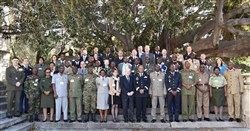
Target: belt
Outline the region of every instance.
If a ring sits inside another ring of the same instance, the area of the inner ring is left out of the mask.
[[[199,86],[207,86],[209,84],[196,84]]]
[[[225,88],[223,87],[211,87],[213,88],[220,89],[221,88]]]

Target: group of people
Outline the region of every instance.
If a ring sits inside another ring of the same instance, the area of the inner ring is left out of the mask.
[[[48,114],[47,109],[49,108],[50,116],[49,120],[57,122],[61,121],[61,112],[63,112],[63,120],[72,122],[76,121],[81,122],[87,122],[91,120],[97,123],[96,116],[96,110],[99,109],[100,118],[100,122],[107,122],[107,117],[108,109],[111,109],[112,119],[113,122],[118,122],[118,108],[120,104],[123,109],[124,122],[148,122],[146,111],[148,105],[151,105],[151,112],[152,122],[156,122],[157,118],[156,114],[157,104],[160,108],[160,122],[166,123],[165,110],[165,102],[167,107],[169,122],[180,122],[179,117],[181,111],[182,121],[195,121],[195,108],[196,106],[197,121],[202,121],[202,115],[204,110],[204,121],[210,121],[209,115],[210,103],[214,106],[215,115],[217,121],[223,121],[222,115],[225,102],[227,99],[229,121],[235,121],[240,122],[240,99],[243,92],[243,80],[240,70],[234,68],[234,64],[230,61],[226,66],[223,62],[221,58],[217,58],[214,65],[210,59],[206,61],[206,54],[201,54],[199,59],[194,51],[193,53],[191,46],[186,47],[186,53],[183,55],[178,52],[178,49],[174,49],[171,56],[167,55],[167,51],[157,46],[153,52],[150,52],[150,47],[146,45],[143,52],[143,47],[139,45],[138,50],[134,49],[130,52],[127,47],[117,52],[117,54],[111,53],[111,49],[107,47],[103,54],[99,53],[97,47],[94,48],[93,54],[89,55],[87,50],[83,48],[74,57],[71,49],[68,56],[63,53],[60,54],[59,58],[55,55],[52,56],[51,61],[48,66],[44,62],[44,58],[40,56],[38,64],[30,67],[29,58],[24,58],[22,64],[19,64],[19,60],[16,56],[12,60],[12,65],[6,69],[7,91],[7,117],[11,118],[14,116],[18,117],[24,112],[29,113],[29,122],[39,121],[38,116],[42,107],[43,115],[43,122],[47,121]],[[13,104],[13,99],[15,102],[14,110],[12,110]],[[136,111],[134,120],[134,107]],[[55,121],[54,118],[54,107],[55,109]],[[69,119],[68,112],[70,113]]]

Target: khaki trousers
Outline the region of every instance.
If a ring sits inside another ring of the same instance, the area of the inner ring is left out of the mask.
[[[228,113],[230,118],[240,118],[240,103],[241,97],[240,93],[234,94],[229,94],[231,93],[227,94],[227,99],[228,109]]]
[[[208,92],[204,94],[200,91],[198,89],[197,91],[197,96],[196,94],[197,104],[197,116],[198,118],[202,118],[202,105],[203,107],[204,113],[204,117],[207,118],[209,118],[209,92]]]
[[[160,119],[165,119],[165,108],[164,110],[165,102],[165,98],[162,96],[153,96],[151,100],[152,104],[152,105],[151,113],[152,119],[156,119],[156,112],[158,100],[159,98],[160,110],[160,115],[161,113]]]

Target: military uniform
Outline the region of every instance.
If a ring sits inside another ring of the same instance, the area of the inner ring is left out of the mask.
[[[23,84],[25,77],[24,69],[21,67],[17,68],[17,69],[13,66],[11,66],[6,69],[6,77],[7,83],[6,87],[7,95],[7,115],[8,117],[12,117],[14,115],[20,115],[19,110],[20,97],[23,85]],[[13,102],[14,99],[15,101],[14,112],[12,112]],[[16,86],[16,83],[19,82],[21,83],[19,87]]]
[[[69,100],[70,106],[69,104],[70,110],[70,118],[72,121],[76,119],[76,113],[77,115],[77,120],[79,120],[80,122],[82,115],[82,95],[83,81],[83,77],[79,74],[73,74],[68,76],[69,92]],[[77,112],[77,113],[75,112],[76,110]]]
[[[35,68],[39,69],[38,70],[38,76],[41,78],[45,76],[44,72],[47,67],[48,69],[48,66],[44,64],[38,64],[34,66],[36,67]]]
[[[142,117],[143,121],[147,121],[146,112],[147,103],[147,99],[149,95],[150,79],[149,75],[148,75],[145,73],[137,73],[134,78],[135,78],[134,85],[134,86],[136,89],[135,95],[136,99],[136,117],[137,121],[140,121]],[[142,94],[141,95],[140,90],[144,90],[144,93]]]
[[[209,77],[208,73],[204,72],[204,73],[199,72],[198,75],[199,80],[198,80],[196,96],[197,104],[197,117],[200,118],[202,117],[202,106],[204,111],[204,116],[205,118],[209,118],[209,92],[203,93],[202,94],[201,90],[209,90],[208,84],[209,78]]]
[[[134,63],[132,66],[131,72],[133,76],[134,75],[138,72],[138,66],[139,68],[140,64],[135,65]]]
[[[27,77],[27,78],[25,82],[24,91],[27,97],[28,97],[29,109],[29,113],[30,117],[34,117],[32,116],[34,115],[38,115],[40,111],[40,96],[41,96],[39,84],[39,77],[37,76],[30,75],[28,76]],[[35,116],[37,117],[39,116]],[[34,118],[30,118],[32,119]]]
[[[84,75],[84,85],[83,92],[84,108],[84,113],[95,113],[96,111],[96,106],[97,102],[96,101],[97,97],[97,93],[96,80],[97,77],[94,73],[93,75],[87,74],[88,75]]]
[[[167,94],[164,80],[165,76],[165,73],[163,73],[159,71],[160,72],[154,72],[150,73],[150,81],[151,81],[149,90],[149,94],[152,95],[152,106],[151,113],[152,119],[155,119],[156,121],[156,111],[158,100],[159,98],[160,110],[161,118],[159,119],[165,119],[165,108],[164,110],[165,102],[165,98],[166,94]]]
[[[199,71],[200,61],[196,59],[191,60],[193,59],[189,59],[189,60],[191,64],[190,70],[191,69],[197,72],[198,74]]]
[[[189,70],[185,69],[181,71],[182,84],[191,84],[193,85],[189,90],[184,87],[183,85],[182,90],[182,117],[184,120],[191,119],[193,120],[194,119],[195,109],[195,94],[196,88],[194,86],[197,82],[198,81],[198,77],[195,71],[190,69]]]
[[[223,76],[224,75],[226,79],[228,84],[227,85],[227,97],[228,109],[229,117],[232,118],[240,118],[240,108],[241,94],[239,93],[243,93],[244,84],[243,83],[243,78],[241,74],[240,70],[234,68],[230,70],[228,68],[225,72],[224,70]]]
[[[47,77],[49,78],[44,77],[42,79],[41,77],[39,84],[41,92],[41,108],[54,108],[55,101],[54,98],[54,94],[53,89],[51,84],[52,80],[52,77]],[[50,92],[48,96],[44,94],[44,91],[48,91]]]
[[[170,72],[170,71],[166,73],[165,78],[165,83],[167,90],[167,100],[168,108],[169,120],[172,121],[173,121],[173,110],[175,106],[175,121],[179,121],[180,98],[181,92],[182,83],[181,78],[181,74],[178,72]],[[172,91],[176,91],[177,92],[176,96],[173,95]]]
[[[154,71],[154,65],[152,64],[147,64],[147,62],[144,66],[143,64],[144,68],[144,73],[145,71],[148,75],[149,74]]]
[[[209,84],[212,88],[212,101],[214,105],[214,106],[221,107],[219,106],[224,106],[225,102],[225,97],[224,86],[227,85],[227,82],[224,76],[223,75],[215,76],[217,75],[212,75],[209,80]]]

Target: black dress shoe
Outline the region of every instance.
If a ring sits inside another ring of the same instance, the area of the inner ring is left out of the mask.
[[[173,120],[169,120],[169,122],[173,122]]]
[[[55,120],[55,123],[57,123],[61,120]]]
[[[220,121],[220,119],[216,118],[216,121]]]
[[[240,118],[236,118],[237,123],[238,122],[241,122],[241,119]]]
[[[46,119],[41,122],[46,122],[48,120]]]
[[[195,120],[193,119],[189,119],[190,122],[195,122]]]
[[[147,123],[149,121],[147,119],[143,119],[143,122]]]
[[[181,122],[179,120],[175,120],[175,122]]]
[[[223,119],[219,118],[219,121],[225,121]]]
[[[20,117],[21,115],[20,114],[16,114],[16,115],[13,116],[15,117]]]
[[[137,122],[141,122],[141,120],[137,119]]]
[[[205,121],[212,121],[208,118],[204,118]]]
[[[167,122],[163,119],[159,120],[162,122],[160,123],[165,123]]]
[[[156,119],[152,119],[152,121],[150,122],[155,123],[156,121]]]
[[[82,123],[82,120],[76,120],[80,123]]]
[[[183,122],[187,122],[187,120],[185,119],[183,119]]]
[[[198,118],[197,121],[202,121],[202,118]]]
[[[128,121],[132,123],[136,122],[132,119],[130,120]]]
[[[103,123],[102,119],[101,121],[100,119],[100,123]]]
[[[9,119],[13,117],[14,116],[7,116],[8,119],[9,117]]]
[[[233,118],[228,118],[230,119],[227,121],[231,122],[235,120]]]
[[[75,120],[71,120],[69,121],[70,123],[75,122]]]
[[[123,121],[126,123],[128,123],[128,120],[126,119]]]
[[[53,120],[50,120],[50,122],[53,122]]]
[[[68,122],[68,120],[63,120],[64,122]]]

